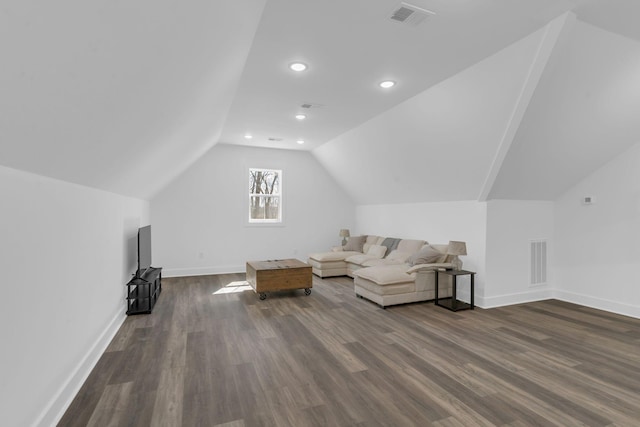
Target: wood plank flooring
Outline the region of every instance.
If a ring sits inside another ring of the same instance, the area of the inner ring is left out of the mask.
[[[553,300],[494,309],[452,312],[426,302],[380,309],[377,305],[355,297],[351,278],[320,279],[314,276],[313,293],[305,297],[302,290],[274,293],[262,302],[252,290],[240,291],[244,274],[163,279],[163,292],[152,314],[128,317],[60,422],[61,426],[433,426],[640,426],[640,320]]]

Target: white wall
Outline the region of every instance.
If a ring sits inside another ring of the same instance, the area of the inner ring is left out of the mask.
[[[355,224],[355,206],[344,192],[325,171],[309,152],[255,148],[218,144],[166,188],[152,199],[154,264],[163,267],[165,276],[208,274],[245,271],[245,261],[255,259],[272,259],[293,257],[305,260],[309,253],[325,250],[341,241],[338,234],[340,228],[353,228]],[[283,226],[251,226],[246,224],[246,199],[248,195],[248,171],[250,167],[283,169]]]
[[[475,283],[476,296],[475,301],[478,306],[483,306],[483,299],[485,283],[485,267],[486,203],[471,201],[454,202],[376,205],[364,205],[356,207],[356,234],[374,234],[388,237],[422,239],[435,244],[446,244],[451,240],[466,241],[468,256],[462,256],[463,268],[476,272]]]
[[[492,200],[487,203],[486,285],[484,297],[485,308],[551,298],[554,283],[552,263],[554,257],[553,244],[554,216],[554,202],[542,201]],[[548,257],[548,272],[546,285],[530,286],[530,240],[547,239]]]
[[[584,179],[557,200],[555,212],[556,222],[556,243],[557,281],[560,285],[557,294],[559,298],[580,304],[640,318],[640,286],[637,272],[640,268],[640,165],[640,142]],[[594,197],[596,204],[584,206],[581,202],[584,196]]]
[[[34,425],[53,425],[62,414],[125,317],[125,284],[136,265],[136,232],[139,225],[148,221],[148,203],[143,201],[31,174],[0,166],[0,199],[2,203],[0,226],[0,260],[2,275],[2,297],[0,301],[0,335],[3,341],[0,356],[0,410],[3,425],[21,426]]]

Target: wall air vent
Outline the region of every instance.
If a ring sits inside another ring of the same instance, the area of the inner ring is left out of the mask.
[[[401,2],[393,11],[389,19],[394,22],[405,24],[412,26],[417,26],[424,22],[428,18],[436,14],[435,13],[404,2]]]
[[[547,284],[547,240],[532,240],[530,243],[530,286],[538,286]]]

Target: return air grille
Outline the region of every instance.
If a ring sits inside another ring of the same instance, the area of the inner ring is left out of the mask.
[[[417,26],[423,22],[429,17],[436,14],[432,12],[404,2],[403,2],[397,7],[396,7],[389,18],[394,22],[401,23],[413,26]]]
[[[309,109],[314,108],[319,108],[323,106],[322,104],[312,103],[303,103],[305,104],[301,104],[301,108]]]
[[[532,240],[530,244],[531,257],[530,255],[531,271],[530,282],[531,286],[543,285],[547,283],[547,240]]]
[[[391,17],[391,19],[402,22],[406,21],[414,12],[413,10],[406,7],[399,7],[401,8],[397,9]]]

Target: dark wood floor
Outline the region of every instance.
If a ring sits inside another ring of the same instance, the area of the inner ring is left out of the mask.
[[[640,320],[552,300],[495,309],[453,313],[430,303],[419,303],[382,309],[368,301],[355,298],[351,278],[314,279],[313,293],[307,297],[301,291],[273,294],[261,302],[252,291],[232,293],[228,283],[244,281],[244,275],[222,275],[163,280],[163,292],[152,315],[129,316],[60,422],[62,426],[407,426],[609,426],[640,426]]]

